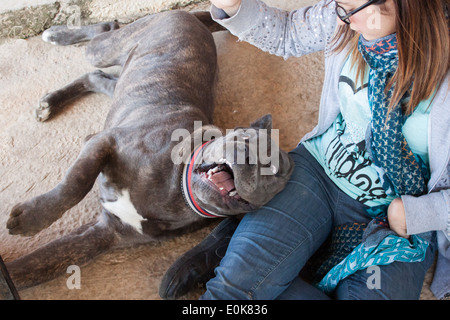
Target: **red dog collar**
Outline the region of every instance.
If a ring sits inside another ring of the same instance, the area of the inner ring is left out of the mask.
[[[191,209],[196,213],[203,217],[208,218],[213,218],[226,217],[226,215],[223,215],[212,212],[201,207],[195,200],[191,187],[191,180],[192,176],[195,166],[196,162],[195,162],[198,157],[202,152],[203,148],[212,141],[208,141],[203,144],[192,153],[189,160],[185,166],[183,171],[182,182],[182,192],[186,202]]]

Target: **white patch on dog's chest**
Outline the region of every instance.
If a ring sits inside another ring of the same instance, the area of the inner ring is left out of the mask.
[[[141,222],[146,220],[139,214],[134,206],[131,201],[129,191],[125,189],[118,193],[116,201],[112,202],[102,202],[102,206],[111,213],[118,217],[120,219],[134,228],[140,233],[143,234]]]

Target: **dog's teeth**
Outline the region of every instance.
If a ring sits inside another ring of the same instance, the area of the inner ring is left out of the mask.
[[[228,193],[230,194],[227,194],[231,197],[235,196],[237,193],[237,191],[235,190]]]
[[[232,168],[232,163],[226,159],[224,158],[223,158],[219,160],[218,161],[217,163],[221,164],[225,164],[229,167]]]
[[[207,175],[209,179],[211,179],[212,175],[218,172],[219,170],[219,168],[218,167],[214,167],[214,168],[208,170]]]
[[[225,188],[222,187],[220,187],[219,190],[221,191]]]
[[[219,171],[219,167],[217,166],[210,170],[212,173],[217,173]]]

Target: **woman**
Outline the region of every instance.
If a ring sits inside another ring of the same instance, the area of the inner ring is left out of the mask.
[[[296,165],[291,179],[284,190],[257,212],[246,214],[234,232],[225,255],[215,270],[215,277],[208,282],[203,299],[419,299],[425,273],[433,261],[436,241],[439,248],[438,264],[432,289],[439,299],[450,293],[450,248],[450,191],[449,166],[450,136],[449,57],[448,0],[362,0],[322,1],[314,6],[290,12],[268,7],[258,0],[211,0],[213,4],[211,11],[212,17],[241,39],[269,52],[286,58],[325,50],[325,77],[317,127],[303,138],[296,149],[290,153]],[[210,236],[175,263],[165,276],[160,292],[163,297],[174,297],[189,290],[193,285],[208,276],[220,258],[215,252],[226,247],[237,223],[227,218]],[[297,275],[307,264],[313,271],[313,281],[306,282]],[[331,237],[331,245],[324,242]]]

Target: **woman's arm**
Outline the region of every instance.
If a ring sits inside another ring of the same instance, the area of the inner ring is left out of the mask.
[[[290,12],[268,6],[263,2],[259,0],[212,0],[213,5],[211,11],[213,19],[229,30],[241,40],[248,42],[266,52],[286,58],[293,56],[299,56],[323,50],[333,37],[337,25],[334,1],[326,0],[321,1],[315,5],[299,9]],[[224,9],[217,8],[215,4],[219,5]]]
[[[450,190],[446,189],[418,197],[410,196],[404,196],[393,200],[388,209],[388,217],[390,228],[398,234],[403,237],[413,234],[417,234],[429,231],[440,230],[444,231],[446,234],[450,234]]]
[[[407,196],[402,196],[402,200],[405,212],[407,230],[408,234],[416,234],[434,230],[443,230],[448,236],[450,233],[450,189],[445,189],[438,192],[433,192],[419,197]]]
[[[213,5],[217,8],[222,10],[230,17],[234,16],[238,11],[240,7],[241,3],[241,0],[210,0]]]

